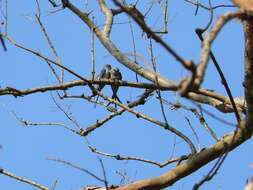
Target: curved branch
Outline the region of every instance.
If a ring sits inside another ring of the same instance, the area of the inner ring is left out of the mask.
[[[179,162],[184,161],[182,160],[186,160],[191,156],[189,155],[185,155],[178,157],[169,159],[163,163],[159,163],[154,161],[141,158],[130,156],[120,156],[119,154],[115,155],[112,154],[99,151],[95,148],[90,145],[88,145],[92,152],[108,157],[111,157],[117,160],[133,160],[147,163],[155,165],[160,167],[161,168],[166,166],[172,163]]]
[[[103,31],[104,35],[108,38],[110,34],[113,22],[113,15],[112,10],[108,8],[104,0],[99,0],[99,4],[102,11],[105,14],[106,18],[106,19]]]
[[[213,42],[224,25],[229,21],[235,18],[238,18],[245,17],[245,16],[247,12],[243,10],[241,10],[234,12],[230,12],[220,17],[219,18],[216,24],[213,28],[207,35],[202,44],[203,48],[202,49],[200,61],[200,63],[197,67],[196,76],[194,84],[198,87],[202,84],[210,56],[211,46]]]

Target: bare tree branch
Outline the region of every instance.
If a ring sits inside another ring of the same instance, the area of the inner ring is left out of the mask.
[[[13,178],[17,180],[31,185],[40,189],[45,190],[50,190],[49,188],[42,185],[34,181],[18,176],[14,174],[3,169],[0,169],[0,173],[6,176]]]

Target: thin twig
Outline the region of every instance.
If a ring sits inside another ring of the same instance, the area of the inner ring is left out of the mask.
[[[198,147],[200,150],[200,141],[198,135],[196,131],[193,127],[191,123],[191,120],[183,113],[179,111],[178,112],[187,122],[194,135],[196,139],[197,145],[198,143]]]
[[[232,7],[230,8],[235,7],[237,6],[234,5],[219,5],[211,7],[210,6],[208,7],[209,6],[204,6],[203,4],[196,2],[195,2],[191,0],[183,0],[185,1],[192,4],[202,8],[206,10],[213,10],[219,8],[225,8]]]
[[[161,168],[166,166],[172,163],[179,162],[185,160],[187,160],[188,159],[190,155],[185,155],[180,157],[174,158],[168,160],[163,163],[159,163],[154,161],[141,158],[129,156],[120,156],[119,154],[115,155],[99,151],[96,148],[92,147],[89,143],[89,146],[88,146],[92,152],[97,153],[97,154],[109,157],[115,158],[117,160],[133,160],[147,163],[155,165],[160,167]]]
[[[83,131],[83,136],[85,136],[89,134],[96,129],[102,126],[103,126],[103,124],[107,122],[113,118],[118,115],[120,115],[126,111],[126,109],[120,109],[112,113],[102,120],[98,121],[96,121],[96,123],[88,127],[87,127],[85,131]],[[128,106],[130,108],[136,107],[136,106],[145,104],[146,100],[150,95],[153,91],[154,90],[146,90],[140,97],[138,100],[134,101],[129,103]]]
[[[233,108],[235,112],[235,115],[239,123],[240,119],[240,116],[235,103],[233,97],[232,93],[226,79],[224,74],[218,63],[218,62],[211,49],[210,50],[210,56],[219,75],[221,79],[223,85],[225,89],[230,101]],[[204,39],[203,38],[202,33],[203,35],[202,29],[196,29],[196,33],[201,41],[202,43]]]
[[[213,138],[217,141],[219,140],[219,139],[214,131],[209,127],[207,122],[205,120],[203,114],[201,116],[200,112],[199,114],[195,108],[188,107],[184,105],[183,105],[178,101],[177,100],[176,104],[173,104],[164,99],[163,100],[164,102],[172,106],[171,109],[176,110],[180,108],[190,111],[197,117],[201,125],[203,125]],[[202,114],[202,107],[198,107],[201,111]]]
[[[159,99],[160,106],[162,114],[164,121],[166,124],[167,125],[168,125],[168,121],[166,116],[163,103],[161,99],[162,99],[161,94],[161,90],[160,92],[158,80],[156,77],[156,84],[158,87],[157,92]],[[153,52],[153,48],[151,38],[149,41],[149,46],[151,63],[152,63],[154,71],[157,73],[157,69],[155,60]]]
[[[64,160],[60,159],[50,158],[46,158],[46,160],[49,160],[59,162],[70,166],[71,167],[75,168],[84,172],[91,176],[97,180],[101,182],[105,183],[105,180],[99,177],[86,169],[80,167],[74,164]]]
[[[54,190],[56,187],[58,183],[58,179],[56,179],[54,183],[52,188],[49,190]]]
[[[224,154],[220,157],[219,158],[215,164],[214,166],[202,180],[194,185],[193,190],[198,190],[202,184],[203,185],[206,182],[211,180],[217,173],[220,168],[224,162],[228,154],[228,152],[225,154]]]
[[[198,109],[200,109],[205,113],[211,117],[217,120],[218,121],[219,121],[228,125],[229,126],[237,127],[237,124],[233,123],[219,117],[203,108],[204,107],[200,107],[200,105],[192,101],[192,103],[198,107],[200,108]]]
[[[131,21],[129,21],[129,23],[131,34],[132,39],[133,49],[134,55],[137,55],[135,41],[133,29]],[[136,82],[138,82],[138,75],[139,74],[135,73],[136,78]],[[134,62],[137,64],[136,56],[134,56]]]
[[[108,190],[108,183],[106,175],[106,173],[105,169],[104,164],[101,158],[98,157],[98,159],[100,163],[103,173],[104,180],[105,184],[106,190]]]
[[[50,48],[55,56],[57,60],[61,65],[62,63],[62,61],[57,52],[49,36],[47,31],[46,30],[46,29],[41,20],[40,16],[40,12],[39,11],[39,16],[37,15],[35,15],[38,23],[39,23],[39,25],[48,43]],[[53,72],[57,79],[60,83],[63,83],[64,73],[64,69],[61,69],[61,76],[59,77],[53,69]],[[51,69],[52,71],[52,66],[50,67]]]
[[[61,112],[73,123],[74,123],[74,124],[77,128],[81,129],[81,127],[71,114],[66,112],[62,107],[58,104],[52,94],[51,96],[52,98],[54,103]]]
[[[80,135],[80,132],[74,129],[73,129],[66,125],[61,123],[55,123],[51,122],[45,123],[37,123],[25,121],[23,119],[22,123],[26,126],[57,126],[62,127],[66,129],[71,131],[72,132]]]
[[[167,33],[168,31],[168,0],[165,0],[164,9],[164,13],[163,11],[164,15],[164,28],[163,32]]]
[[[214,13],[213,9],[210,8],[212,7],[211,0],[208,0],[209,5],[210,9],[210,17],[209,21],[206,26],[202,29],[202,33],[203,33],[209,28],[212,23],[214,14],[213,11]]]
[[[91,71],[92,76],[92,80],[94,80],[95,76],[95,57],[94,53],[95,55],[94,48],[94,29],[91,29],[91,57],[92,61],[91,59],[92,63],[92,73]]]
[[[18,176],[14,174],[3,169],[0,169],[0,173],[7,176],[17,180],[31,185],[40,189],[45,190],[50,190],[49,188],[42,185],[34,181]]]

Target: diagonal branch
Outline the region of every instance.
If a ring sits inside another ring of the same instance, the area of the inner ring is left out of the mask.
[[[153,39],[158,43],[164,48],[178,60],[186,69],[191,71],[194,72],[195,68],[195,66],[193,62],[191,61],[186,61],[181,57],[166,43],[148,27],[144,19],[144,16],[140,13],[138,9],[136,9],[134,5],[130,6],[127,6],[121,3],[116,0],[113,0],[114,3],[122,9],[130,16],[134,19],[137,24],[141,27],[143,31],[147,33],[147,36]]]
[[[237,119],[237,122],[240,122],[241,119],[239,114],[235,103],[233,97],[232,93],[226,80],[225,75],[224,75],[222,70],[219,65],[211,49],[210,51],[210,56],[219,75],[221,79],[223,85],[227,93],[232,106],[233,106],[234,112],[235,110],[235,115]],[[203,42],[203,40],[204,40],[202,35],[204,31],[205,30],[200,29],[196,29],[195,31],[199,38],[200,38],[201,42]]]
[[[195,154],[191,157],[185,162],[176,166],[171,170],[161,176],[137,181],[128,185],[119,188],[116,190],[126,190],[147,189],[149,190],[160,189],[171,186],[176,182],[181,179],[189,175],[204,166],[208,163],[219,157],[227,151],[231,151],[251,137],[251,133],[245,133],[246,125],[245,121],[241,121],[240,125],[238,130],[230,134],[226,135],[215,144],[202,150]],[[252,128],[253,126],[249,126]]]
[[[43,190],[50,190],[49,188],[37,183],[37,182],[21,177],[14,174],[5,170],[0,168],[0,173],[9,177],[13,178],[17,180],[31,185]]]
[[[202,47],[203,45],[202,49],[200,61],[200,64],[197,66],[196,77],[194,82],[196,87],[198,87],[202,84],[205,74],[205,73],[208,63],[210,56],[211,46],[213,42],[224,25],[234,18],[238,18],[245,17],[246,13],[246,11],[242,10],[241,10],[234,12],[230,12],[220,17],[219,18],[216,24],[213,28],[207,35],[203,42]]]

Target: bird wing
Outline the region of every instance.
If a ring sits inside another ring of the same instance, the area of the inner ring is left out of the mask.
[[[99,75],[99,79],[104,78],[106,73],[106,69],[104,68],[103,68],[100,73]]]
[[[121,72],[118,72],[118,80],[122,80],[122,76]]]

